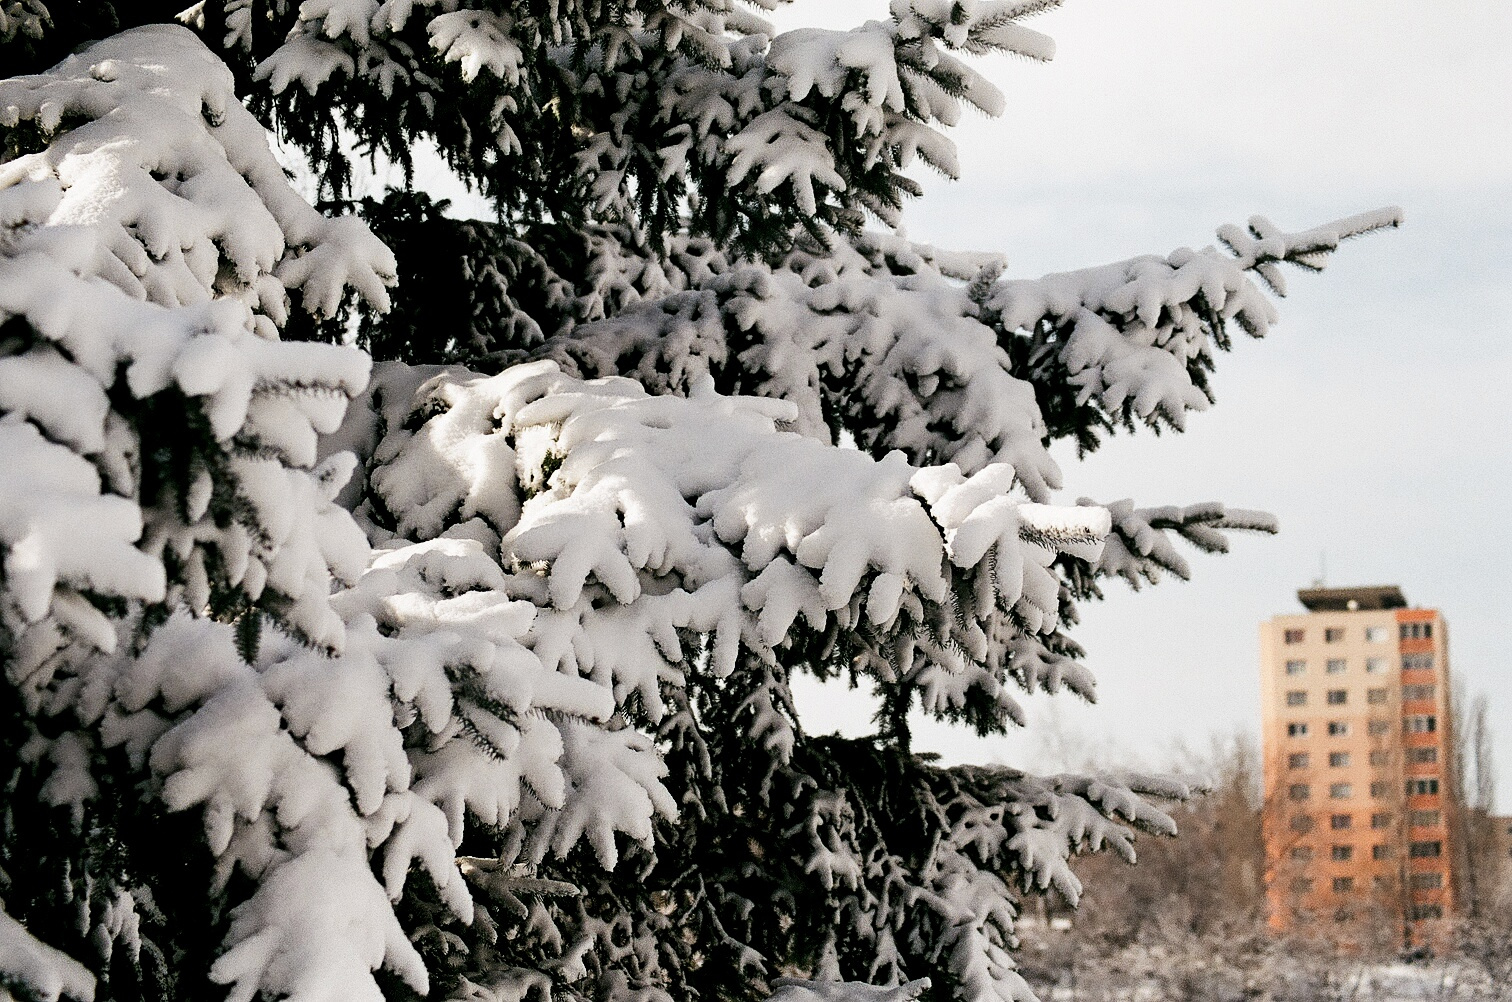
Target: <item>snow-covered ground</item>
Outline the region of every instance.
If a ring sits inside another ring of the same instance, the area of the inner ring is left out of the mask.
[[[1041,995],[1045,1002],[1170,1002],[1181,997],[1214,1002],[1232,997],[1270,1002],[1499,1002],[1512,997],[1512,986],[1495,984],[1466,964],[1452,959],[1428,964],[1340,962],[1331,970],[1308,969],[1302,964],[1269,977],[1252,979],[1237,996],[1198,978],[1186,981],[1184,994],[1173,993],[1169,977],[1150,977],[1133,984],[1119,984],[1116,976],[1093,985],[1075,983],[1070,977]]]

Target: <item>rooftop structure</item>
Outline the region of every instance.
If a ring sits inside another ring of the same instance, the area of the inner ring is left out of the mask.
[[[1398,586],[1363,586],[1347,588],[1323,588],[1303,589],[1298,591],[1298,599],[1309,612],[1337,611],[1369,611],[1387,609],[1406,608],[1408,603]]]

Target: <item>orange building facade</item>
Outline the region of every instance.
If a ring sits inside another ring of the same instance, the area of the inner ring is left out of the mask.
[[[1455,895],[1450,817],[1452,731],[1447,626],[1437,610],[1410,608],[1397,587],[1307,589],[1297,594],[1307,612],[1277,616],[1261,626],[1262,737],[1265,771],[1265,805],[1262,818],[1267,860],[1266,883],[1271,925],[1280,931],[1302,925],[1343,945],[1386,947],[1433,945],[1445,937]]]

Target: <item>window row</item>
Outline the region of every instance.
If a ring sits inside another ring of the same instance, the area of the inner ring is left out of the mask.
[[[1435,778],[1414,778],[1406,781],[1406,796],[1434,795],[1439,792],[1439,780]],[[1295,801],[1310,800],[1312,793],[1311,785],[1306,783],[1295,783],[1288,786],[1288,799]],[[1329,799],[1350,799],[1354,796],[1353,785],[1349,783],[1334,783],[1329,785]],[[1373,781],[1369,787],[1371,799],[1384,799],[1390,796],[1391,790],[1390,783],[1385,781]]]
[[[1312,816],[1304,814],[1292,815],[1290,826],[1293,831],[1301,833],[1312,832],[1316,823]],[[1371,814],[1370,827],[1374,830],[1390,829],[1394,816],[1389,812],[1376,812]],[[1337,831],[1353,829],[1353,816],[1349,814],[1331,814],[1330,819],[1330,829]]]
[[[1365,627],[1363,633],[1365,641],[1371,643],[1385,643],[1389,638],[1389,630],[1387,626],[1378,625]],[[1283,630],[1283,643],[1290,645],[1300,644],[1306,641],[1306,628],[1289,628]],[[1323,631],[1323,639],[1325,643],[1339,643],[1347,639],[1347,632],[1345,627],[1326,627]],[[1401,636],[1408,636],[1405,632]]]
[[[1435,733],[1437,729],[1437,720],[1435,715],[1413,715],[1402,718],[1402,728],[1404,733]],[[1349,736],[1351,732],[1350,722],[1346,721],[1328,721],[1327,726],[1327,736],[1338,737]],[[1287,737],[1303,737],[1308,735],[1310,731],[1309,723],[1305,721],[1292,721],[1287,723]],[[1390,731],[1390,722],[1382,719],[1369,720],[1367,729],[1370,736],[1382,736]]]
[[[1434,665],[1434,657],[1432,653],[1405,654],[1401,658],[1401,670],[1433,669]],[[1349,661],[1345,658],[1331,658],[1324,661],[1324,674],[1335,675],[1344,674],[1348,671]],[[1364,659],[1364,669],[1367,674],[1384,674],[1388,669],[1388,660],[1383,657],[1372,657]],[[1307,673],[1309,662],[1305,659],[1288,659],[1285,663],[1285,673],[1289,676],[1301,676]]]
[[[1348,736],[1350,732],[1350,724],[1346,721],[1329,721],[1327,725],[1327,735],[1332,736]],[[1289,722],[1287,726],[1288,737],[1300,737],[1308,735],[1310,725],[1306,722]]]
[[[1386,687],[1369,688],[1366,693],[1367,703],[1371,705],[1380,705],[1389,702],[1389,691]],[[1307,706],[1309,695],[1306,690],[1289,690],[1286,694],[1286,705],[1292,707]],[[1332,689],[1327,691],[1325,697],[1327,705],[1348,705],[1348,689]],[[1432,686],[1425,687],[1403,687],[1406,688],[1427,688],[1431,690]]]
[[[1442,872],[1414,873],[1410,878],[1410,887],[1415,890],[1441,889],[1444,885]],[[1337,894],[1351,893],[1355,890],[1356,879],[1350,876],[1332,877],[1331,884],[1332,891]],[[1417,905],[1411,910],[1414,920],[1428,917],[1437,918],[1442,917],[1442,907],[1437,905]],[[1297,877],[1290,882],[1292,891],[1298,893],[1311,893],[1316,885],[1314,878],[1306,877]],[[1378,889],[1390,888],[1390,877],[1376,876],[1374,883]]]
[[[1330,859],[1335,862],[1351,862],[1354,858],[1355,846],[1345,844],[1335,844],[1330,847]],[[1312,861],[1314,854],[1311,846],[1295,846],[1290,849],[1289,855],[1292,860],[1302,862]],[[1378,843],[1371,846],[1371,856],[1374,861],[1390,860],[1393,855],[1390,844]]]
[[[1289,785],[1288,798],[1294,801],[1300,801],[1310,799],[1311,795],[1311,785],[1302,783]],[[1329,795],[1331,799],[1347,799],[1353,797],[1353,788],[1351,783],[1336,783],[1329,786]],[[1385,796],[1388,791],[1384,784],[1372,784],[1372,794],[1376,796]],[[1377,794],[1377,787],[1381,788]]]
[[[1364,667],[1367,674],[1384,674],[1388,669],[1388,660],[1383,657],[1371,657],[1364,660]],[[1345,673],[1348,668],[1348,658],[1331,658],[1324,661],[1325,674],[1336,675]],[[1290,676],[1306,675],[1308,663],[1305,659],[1290,659],[1285,662],[1285,673]]]
[[[1328,756],[1328,763],[1330,768],[1341,768],[1351,766],[1352,756],[1350,752],[1331,752]],[[1288,769],[1304,769],[1310,766],[1310,752],[1291,753],[1288,757]],[[1383,766],[1389,764],[1389,752],[1383,751],[1371,751],[1370,756],[1370,764],[1374,766]]]
[[[1401,623],[1399,629],[1399,635],[1401,639],[1431,639],[1433,635],[1433,624],[1429,622],[1415,622],[1413,623]]]

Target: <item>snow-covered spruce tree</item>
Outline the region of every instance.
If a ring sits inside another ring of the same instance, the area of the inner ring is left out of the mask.
[[[848,31],[771,32],[754,11],[731,3],[205,0],[201,3],[0,0],[0,290],[0,776],[0,997],[545,1000],[832,999],[843,993],[999,1002],[1031,997],[1010,958],[1018,899],[1045,888],[1076,898],[1071,855],[1108,846],[1132,859],[1133,829],[1174,830],[1154,800],[1186,795],[1181,784],[1140,776],[1034,778],[1013,770],[942,766],[911,750],[908,715],[919,711],[992,733],[1023,722],[1014,691],[1094,690],[1066,628],[1111,575],[1138,585],[1187,570],[1175,539],[1222,551],[1227,529],[1271,530],[1255,512],[1061,501],[1049,444],[1146,426],[1176,428],[1211,399],[1207,376],[1234,329],[1264,335],[1285,262],[1317,270],[1341,239],[1397,222],[1389,211],[1289,234],[1258,218],[1210,247],[1032,280],[1003,279],[998,259],[916,247],[895,234],[913,159],[955,173],[947,128],[969,106],[998,114],[1004,99],[968,62],[993,51],[1049,58],[1051,42],[1020,23],[1054,1],[895,0],[889,18]],[[405,166],[422,140],[496,207],[495,221],[455,221],[417,189],[350,204],[351,150]],[[806,734],[788,688],[794,671],[850,681],[880,696],[876,735],[855,740]],[[321,185],[321,212],[298,197],[272,155],[266,128],[305,154]]]

